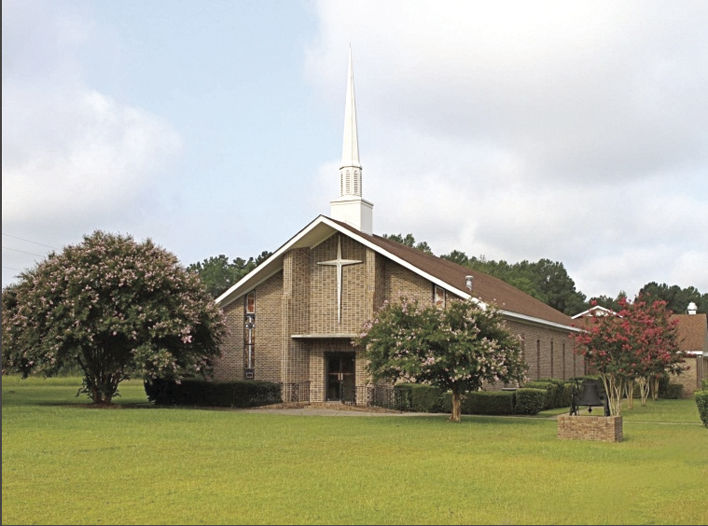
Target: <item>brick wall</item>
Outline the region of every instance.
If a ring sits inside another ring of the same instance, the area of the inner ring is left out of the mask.
[[[557,435],[559,439],[571,439],[592,440],[608,442],[621,442],[623,439],[622,416],[616,416],[607,417],[603,416],[574,416],[563,414],[558,416],[557,423]]]
[[[529,368],[527,374],[528,380],[536,380],[540,378],[551,378],[568,379],[574,376],[582,376],[584,372],[584,359],[573,352],[574,346],[568,332],[564,330],[542,327],[534,324],[508,320],[507,325],[512,332],[522,337],[522,348],[525,360]]]
[[[433,292],[432,283],[422,277],[403,267],[389,260],[384,260],[384,282],[385,286],[384,299],[390,302],[398,302],[403,296],[409,300],[418,300],[420,305],[425,306],[432,304],[432,296]]]
[[[243,363],[244,319],[244,310],[243,299],[241,298],[227,306],[224,310],[227,328],[227,334],[221,347],[221,357],[215,360],[214,367],[214,379],[218,381],[226,381],[240,379],[244,378]]]

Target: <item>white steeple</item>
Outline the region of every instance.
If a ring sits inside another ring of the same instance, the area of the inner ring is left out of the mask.
[[[356,107],[353,72],[351,48],[350,46],[349,53],[348,73],[345,106],[345,111],[343,140],[342,157],[340,169],[340,176],[343,178],[347,168],[352,169],[352,173],[357,175],[360,183],[361,173],[361,166],[359,158]],[[351,187],[342,185],[340,188],[340,195],[361,195],[361,188],[360,184],[352,184]],[[346,182],[342,179],[342,183]]]
[[[331,218],[342,221],[367,234],[373,234],[372,216],[373,204],[362,198],[362,169],[359,158],[357,121],[351,47],[350,45],[347,85],[345,104],[345,112],[342,157],[339,173],[340,177],[340,185],[339,197],[331,202]]]

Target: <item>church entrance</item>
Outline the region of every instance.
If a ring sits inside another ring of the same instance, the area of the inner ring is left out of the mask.
[[[326,400],[355,403],[355,353],[351,352],[342,352],[340,353],[325,353],[326,369]]]

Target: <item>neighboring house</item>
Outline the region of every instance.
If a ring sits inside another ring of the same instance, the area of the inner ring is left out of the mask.
[[[683,393],[685,397],[692,396],[695,391],[701,389],[702,380],[708,377],[708,316],[704,313],[697,313],[695,304],[691,302],[688,307],[686,314],[677,314],[672,317],[678,320],[679,349],[684,353],[684,357],[689,369],[672,380],[675,382],[680,383],[684,386]]]
[[[546,377],[567,378],[584,374],[584,360],[574,354],[570,332],[577,331],[571,318],[503,281],[373,234],[373,205],[362,198],[361,166],[359,159],[353,79],[350,59],[345,115],[345,132],[338,198],[331,202],[331,217],[320,215],[298,232],[254,270],[216,299],[226,314],[230,332],[223,346],[222,356],[215,366],[215,378],[219,380],[254,379],[281,383],[284,401],[342,401],[365,405],[371,402],[373,389],[362,350],[352,345],[352,340],[386,301],[394,302],[403,297],[423,304],[444,306],[449,300],[472,298],[485,304],[495,304],[501,309],[511,331],[519,335],[531,379]]]

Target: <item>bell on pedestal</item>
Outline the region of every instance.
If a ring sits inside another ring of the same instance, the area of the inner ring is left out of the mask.
[[[588,412],[592,414],[592,406],[605,406],[605,416],[609,416],[609,409],[604,394],[604,390],[602,390],[599,382],[589,379],[585,379],[579,389],[577,387],[577,383],[573,391],[573,400],[571,410],[571,414],[578,414],[577,411],[578,406],[588,406]]]

